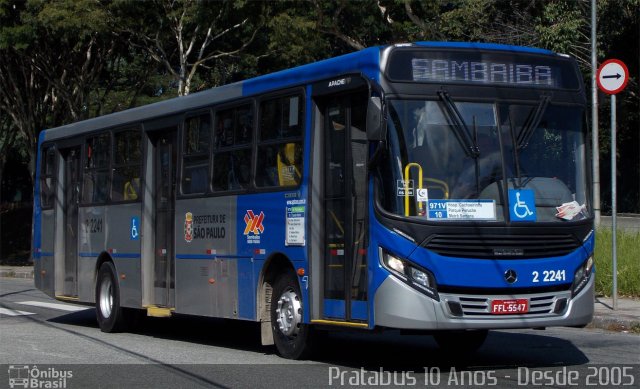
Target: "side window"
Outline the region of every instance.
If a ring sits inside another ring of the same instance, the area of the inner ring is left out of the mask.
[[[113,176],[111,198],[113,202],[126,201],[139,201],[141,198],[141,177],[142,155],[141,132],[137,129],[131,129],[114,133],[114,153]]]
[[[85,145],[85,160],[83,172],[83,183],[82,204],[101,204],[106,203],[109,191],[109,170],[110,148],[110,134],[106,133],[94,137],[88,138]]]
[[[232,191],[246,189],[250,186],[251,164],[251,146],[253,122],[253,113],[250,105],[246,104],[235,108],[218,111],[216,115],[215,144],[213,164],[214,168],[213,183],[213,191]]]
[[[262,101],[260,105],[260,119],[258,153],[256,177],[256,186],[261,187],[274,187],[297,186],[301,181],[303,155],[302,140],[302,128],[303,124],[302,97],[298,95],[294,95]]]
[[[209,164],[211,133],[210,116],[207,114],[188,118],[184,124],[184,144],[182,182],[182,193],[187,194],[206,193],[209,185]]]
[[[40,178],[40,186],[41,204],[42,208],[53,208],[55,197],[56,183],[55,156],[55,151],[53,147],[49,146],[44,149],[42,155]]]

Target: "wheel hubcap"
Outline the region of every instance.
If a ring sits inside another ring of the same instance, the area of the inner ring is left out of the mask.
[[[280,297],[277,302],[276,316],[279,329],[285,336],[295,336],[299,331],[299,326],[302,320],[301,312],[302,313],[300,300],[296,293],[292,290],[288,288]]]
[[[104,278],[100,288],[99,308],[101,313],[104,318],[109,318],[111,314],[113,306],[113,286],[112,282],[110,278]]]

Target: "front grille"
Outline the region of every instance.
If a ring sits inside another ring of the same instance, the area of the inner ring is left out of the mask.
[[[580,247],[580,242],[571,235],[567,234],[563,235],[474,235],[434,234],[427,239],[423,245],[426,248],[444,256],[489,259],[524,259],[561,256],[566,255]]]
[[[478,296],[459,296],[455,297],[451,296],[446,298],[450,311],[452,305],[459,304],[463,317],[489,317],[494,318],[507,317],[510,315],[493,315],[491,312],[491,303],[493,298]],[[553,312],[554,305],[557,299],[556,295],[551,294],[547,295],[528,296],[529,304],[529,311],[525,315],[534,315],[549,314]],[[514,298],[514,296],[504,296],[499,299],[509,299]],[[452,312],[455,316],[459,316],[456,312]],[[526,296],[520,296],[517,298],[526,298]]]

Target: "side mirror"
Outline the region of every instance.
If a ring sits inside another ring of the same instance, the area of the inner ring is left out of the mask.
[[[385,127],[383,121],[382,102],[380,96],[371,96],[368,102],[366,124],[367,128],[366,129],[367,139],[370,141],[384,141],[385,137]]]

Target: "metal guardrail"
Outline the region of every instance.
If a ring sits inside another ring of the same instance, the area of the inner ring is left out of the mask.
[[[640,233],[640,214],[632,214],[624,213],[617,215],[617,229],[622,231],[636,233]],[[612,216],[601,216],[601,221],[600,228],[612,228]]]

